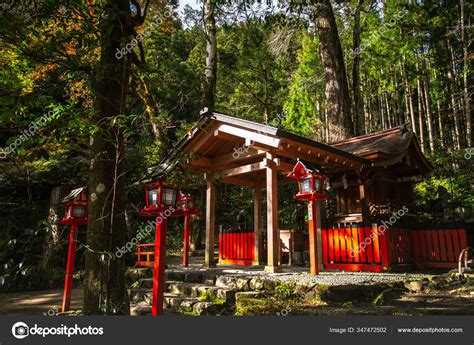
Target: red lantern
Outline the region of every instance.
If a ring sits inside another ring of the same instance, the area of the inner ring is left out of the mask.
[[[326,184],[328,183],[328,179],[327,175],[323,173],[320,169],[316,168],[310,169],[308,164],[305,165],[302,161],[298,160],[292,172],[287,176],[298,181],[299,193],[294,196],[295,199],[302,200],[322,200],[327,199],[326,190]]]
[[[178,190],[172,186],[164,183],[163,179],[158,179],[160,180],[147,182],[145,187],[146,195],[146,207],[137,213],[143,217],[156,217],[154,256],[153,271],[154,273],[152,299],[152,315],[163,315],[164,288],[164,273],[166,262],[166,246],[167,224],[167,217],[162,216],[168,211],[176,212],[175,208],[177,202]]]
[[[85,187],[72,190],[69,195],[65,197],[62,201],[64,205],[64,216],[62,220],[61,218],[60,224],[73,224],[80,225],[87,224],[88,202],[88,197],[87,192]]]
[[[63,224],[71,225],[69,238],[68,255],[64,289],[62,307],[62,312],[68,311],[70,307],[70,303],[74,270],[76,251],[78,226],[81,225],[87,224],[88,206],[88,196],[85,186],[71,191],[62,201],[64,205],[64,216],[60,223]]]
[[[165,184],[163,180],[159,179],[158,181],[151,181],[146,183],[145,192],[146,190],[146,207],[139,212],[143,213],[150,212],[160,209],[168,208],[172,206],[176,206],[177,200],[178,190],[173,186]],[[145,214],[141,214],[142,216],[146,216]]]
[[[305,165],[302,161],[298,160],[292,172],[287,176],[298,181],[299,192],[294,197],[295,199],[308,201],[308,227],[309,231],[310,271],[312,275],[318,275],[317,258],[317,215],[316,200],[328,199],[325,192],[328,179],[327,175],[323,173],[320,169],[314,168],[310,169],[308,164]]]

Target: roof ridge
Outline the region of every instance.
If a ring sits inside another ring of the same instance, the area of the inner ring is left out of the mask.
[[[334,142],[328,143],[328,145],[335,146],[347,144],[362,140],[364,140],[379,137],[384,136],[392,132],[401,131],[399,130],[406,129],[406,123],[404,123],[404,124],[381,131],[366,134]]]

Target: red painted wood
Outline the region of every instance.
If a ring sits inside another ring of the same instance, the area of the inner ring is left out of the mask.
[[[466,229],[459,229],[458,232],[460,242],[460,246],[461,250],[466,249],[468,246],[467,236],[467,232]]]
[[[187,267],[188,266],[189,248],[190,225],[190,214],[191,213],[187,212],[185,213],[184,222],[183,249],[182,265],[183,267]]]
[[[355,226],[353,226],[349,229],[351,229],[353,253],[353,256],[354,262],[360,263],[360,242],[358,234],[357,227]]]
[[[373,263],[375,260],[374,261],[373,248],[373,242],[371,238],[370,237],[371,233],[371,229],[370,227],[366,227],[365,229],[364,227],[365,238],[368,238],[369,240],[367,242],[365,250],[366,255],[368,264],[369,263]]]
[[[427,261],[433,261],[433,255],[432,236],[432,231],[428,230],[425,232],[426,238],[426,251]]]
[[[382,266],[380,265],[357,264],[346,264],[338,263],[336,264],[329,264],[325,265],[327,270],[328,269],[334,269],[350,271],[359,271],[378,272],[382,272],[383,270]]]
[[[346,237],[345,228],[339,228],[340,239],[341,243],[341,262],[347,262],[347,252],[346,241]]]
[[[391,255],[389,245],[389,236],[390,229],[386,229],[383,234],[379,234],[379,239],[380,257],[382,265],[385,269],[388,269],[390,265],[391,261]]]
[[[447,258],[447,249],[446,247],[447,245],[443,230],[435,230],[437,233],[439,239],[441,252],[441,261],[446,262],[444,261],[448,261]],[[430,261],[428,260],[424,258],[425,261]]]
[[[433,251],[432,260],[430,261],[439,261],[441,260],[440,253],[440,247],[438,238],[436,230],[431,232]]]
[[[454,251],[454,256],[456,261],[458,260],[461,250],[460,244],[459,233],[459,232],[463,230],[457,229],[453,229],[455,230],[452,230],[453,243]]]
[[[334,260],[335,262],[339,262],[341,261],[340,244],[340,233],[338,228],[334,228],[333,230],[334,244]]]
[[[446,255],[448,259],[448,261],[456,261],[456,259],[454,257],[454,252],[453,241],[451,237],[451,234],[452,230],[442,230],[446,239]]]
[[[322,229],[321,234],[322,246],[323,258],[323,262],[326,266],[329,262],[328,245],[327,234],[329,230],[327,229]]]
[[[374,263],[381,263],[380,243],[379,242],[378,228],[377,225],[373,225],[375,226],[372,226],[372,238],[374,258]]]
[[[164,275],[166,262],[166,242],[167,224],[167,220],[165,217],[160,224],[157,220],[155,239],[154,265],[153,268],[154,273],[153,280],[152,305],[152,315],[155,316],[159,315],[163,315],[164,289],[165,282],[164,279]]]
[[[328,246],[329,258],[329,262],[334,262],[334,231],[333,229],[329,229],[328,232]]]
[[[219,241],[219,262],[221,262],[223,260],[224,250],[223,238],[222,233],[219,233],[218,239]]]
[[[416,230],[415,229],[412,233],[413,247],[414,259],[415,265],[419,265],[419,264],[421,261],[421,246],[420,231]]]
[[[318,273],[317,256],[318,258],[317,251],[317,227],[318,225],[314,216],[316,215],[316,200],[310,200],[308,204],[308,209],[311,210],[310,216],[308,220],[309,243],[310,247],[309,253],[310,255],[310,275],[317,275]]]
[[[351,255],[352,249],[353,249],[352,244],[352,242],[351,229],[347,227],[343,230],[345,231],[346,252],[346,258],[347,262],[354,262],[353,255]]]
[[[62,312],[69,311],[70,307],[71,294],[72,290],[72,284],[73,278],[76,253],[77,236],[78,230],[78,225],[72,223],[69,237],[68,256],[66,269],[65,282],[63,295],[62,308]]]
[[[366,263],[367,261],[366,256],[365,237],[365,232],[363,227],[359,227],[357,228],[359,241],[360,249],[360,260],[362,263]]]

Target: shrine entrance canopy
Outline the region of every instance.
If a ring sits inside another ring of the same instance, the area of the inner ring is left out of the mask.
[[[338,173],[346,171],[354,171],[360,173],[363,167],[371,165],[371,161],[325,144],[296,135],[278,128],[214,112],[212,113],[203,113],[197,124],[182,138],[168,155],[163,159],[159,165],[148,169],[149,176],[165,176],[166,172],[172,170],[178,162],[177,158],[181,152],[187,154],[186,162],[180,161],[182,167],[193,172],[209,174],[218,177],[225,183],[253,188],[265,186],[265,169],[271,166],[281,173],[282,178],[286,181],[286,174],[291,171],[298,158],[316,164],[329,173]]]
[[[206,199],[206,236],[205,267],[214,267],[215,224],[216,180],[229,184],[252,188],[254,192],[254,254],[248,260],[254,265],[264,264],[262,229],[266,227],[267,239],[266,272],[279,272],[280,268],[277,191],[279,182],[290,181],[287,176],[299,158],[323,168],[329,175],[349,171],[360,174],[364,166],[372,164],[368,160],[329,146],[285,131],[278,128],[249,121],[214,112],[202,114],[198,124],[189,131],[159,165],[148,170],[148,175],[153,178],[166,176],[178,163],[183,168],[198,174],[203,174],[207,184]],[[261,212],[262,201],[260,190],[266,188],[266,223],[263,227]],[[184,158],[180,154],[185,154]]]

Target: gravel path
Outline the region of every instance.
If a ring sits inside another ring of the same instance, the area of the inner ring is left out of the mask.
[[[207,269],[202,266],[202,258],[191,257],[189,268],[184,268],[180,266],[180,258],[168,258],[168,269],[173,271],[184,272],[198,271],[201,272],[207,272],[218,275],[224,275],[246,277],[256,277],[269,278],[282,281],[301,283],[335,285],[345,285],[349,284],[368,285],[378,283],[388,283],[408,280],[414,278],[419,279],[432,276],[431,274],[411,273],[384,273],[343,271],[327,272],[322,272],[317,276],[312,276],[308,273],[309,267],[292,267],[282,266],[283,272],[276,274],[263,272],[264,267],[246,266],[218,266],[214,268]]]

